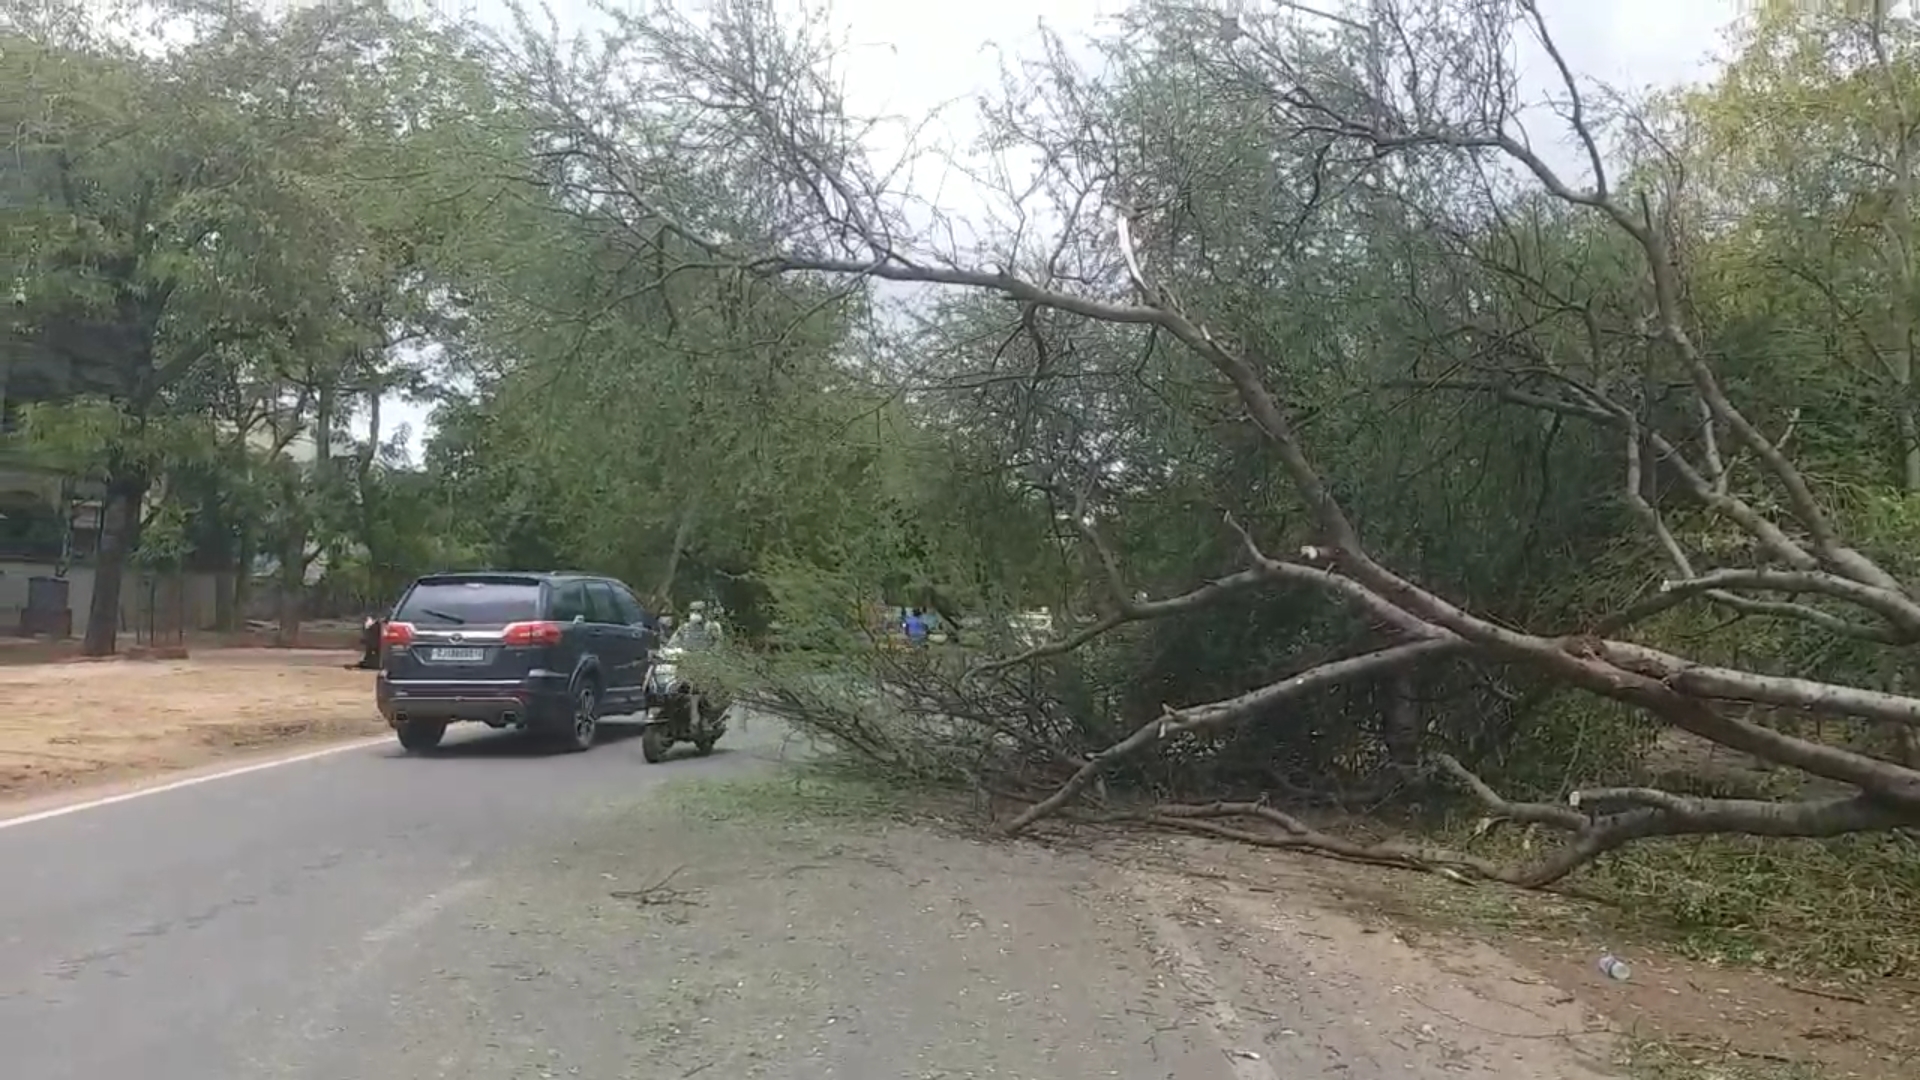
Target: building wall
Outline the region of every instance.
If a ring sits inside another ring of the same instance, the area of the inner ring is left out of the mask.
[[[65,517],[69,558],[88,559],[97,546],[100,515],[97,485],[68,483],[57,472],[10,462],[5,450],[0,447],[0,519],[0,560],[29,561],[56,558],[60,552],[60,520]],[[15,513],[25,517],[27,522],[14,521]],[[28,539],[22,540],[22,525]]]
[[[21,611],[26,607],[30,577],[53,576],[54,569],[51,564],[19,561],[0,561],[0,636],[18,633]],[[87,612],[90,608],[94,577],[92,567],[74,567],[66,574],[69,583],[68,606],[74,612],[73,631],[76,636],[83,635]]]
[[[120,626],[123,634],[146,634],[150,621],[156,636],[164,640],[177,632],[212,629],[220,574],[206,572],[166,575],[149,587],[149,579],[136,571],[129,571],[122,584]],[[30,577],[55,575],[53,564],[21,561],[0,561],[0,636],[17,634],[22,609],[26,606]],[[83,637],[88,623],[96,572],[91,566],[74,566],[66,574],[73,637]]]

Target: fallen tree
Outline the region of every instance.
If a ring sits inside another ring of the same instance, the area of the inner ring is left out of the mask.
[[[1256,113],[1290,143],[1296,213],[1254,247],[1263,267],[1388,231],[1466,268],[1452,290],[1415,289],[1424,359],[1444,363],[1444,374],[1380,380],[1379,393],[1477,395],[1603,430],[1617,447],[1618,497],[1668,567],[1659,589],[1576,627],[1534,631],[1457,601],[1382,556],[1304,436],[1296,386],[1310,368],[1235,307],[1252,284],[1219,266],[1226,258],[1193,238],[1196,191],[1153,171],[1155,129],[1132,129],[1115,96],[1056,52],[1029,101],[1007,104],[996,134],[1035,151],[1056,219],[1044,245],[1024,217],[998,250],[964,257],[913,245],[905,201],[863,155],[864,130],[846,118],[813,41],[749,2],[723,6],[707,26],[657,18],[628,25],[631,59],[705,126],[681,139],[751,149],[752,179],[784,216],[776,236],[728,237],[679,216],[648,179],[662,164],[630,141],[643,135],[549,61],[537,85],[599,205],[677,234],[712,259],[764,277],[820,277],[941,287],[998,297],[1015,311],[1007,340],[1026,338],[1022,440],[1014,481],[1061,500],[1105,613],[1052,641],[976,665],[940,688],[897,674],[905,708],[973,726],[982,769],[1025,763],[1016,785],[1032,802],[1004,827],[1012,835],[1067,812],[1541,887],[1636,839],[1717,833],[1821,837],[1920,825],[1920,767],[1862,748],[1789,732],[1779,718],[1809,715],[1920,729],[1920,699],[1899,691],[1706,660],[1628,636],[1660,614],[1694,604],[1896,649],[1920,640],[1920,595],[1882,556],[1856,545],[1818,486],[1726,389],[1692,300],[1683,162],[1648,123],[1617,107],[1609,110],[1640,147],[1625,184],[1612,179],[1595,114],[1530,0],[1485,0],[1467,8],[1401,3],[1371,27],[1308,25],[1284,6],[1259,18],[1174,3],[1144,5],[1115,79],[1177,77]],[[1563,846],[1524,868],[1399,845],[1356,846],[1258,800],[1085,808],[1115,770],[1203,733],[1286,722],[1282,706],[1353,683],[1404,680],[1463,664],[1491,665],[1633,708],[1653,723],[1809,776],[1821,786],[1782,800],[1700,795],[1639,786],[1574,787],[1562,803],[1508,799],[1441,746],[1393,764],[1404,778],[1438,778],[1476,799],[1488,815],[1566,834]],[[1176,348],[1214,374],[1305,517],[1267,539],[1229,515],[1239,566],[1188,591],[1149,600],[1134,588],[1108,535],[1126,495],[1113,460],[1095,461],[1100,413],[1036,421],[1032,402],[1078,342],[1132,339],[1144,350]],[[1007,690],[1024,672],[1077,654],[1125,628],[1187,616],[1248,594],[1308,588],[1335,599],[1353,614],[1342,643],[1248,691],[1191,705],[1168,702],[1101,747],[1078,747]],[[1586,160],[1587,176],[1573,180],[1539,154],[1524,132],[1511,47],[1516,31],[1536,44],[1560,78],[1552,101]],[[1517,252],[1546,227],[1574,230],[1637,265],[1619,289],[1555,281]],[[1671,524],[1677,514],[1737,533],[1740,544],[1692,551]],[[1423,178],[1466,178],[1443,199],[1421,194]],[[1354,64],[1351,50],[1369,41],[1368,64]],[[1516,195],[1506,169],[1534,187]]]

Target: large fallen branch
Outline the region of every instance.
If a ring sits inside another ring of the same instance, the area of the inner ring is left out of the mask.
[[[1116,589],[1117,611],[1093,627],[997,666],[1065,652],[1124,622],[1188,611],[1264,581],[1309,583],[1345,598],[1391,632],[1399,644],[1315,667],[1228,700],[1167,711],[1088,759],[1058,788],[1007,825],[1014,834],[1075,801],[1116,761],[1186,733],[1236,724],[1310,691],[1468,650],[1635,707],[1706,740],[1857,788],[1859,796],[1799,803],[1693,799],[1638,788],[1588,793],[1595,814],[1569,807],[1512,803],[1438,762],[1492,809],[1572,834],[1564,849],[1509,881],[1550,883],[1595,855],[1636,838],[1718,831],[1821,836],[1920,821],[1920,772],[1858,752],[1790,736],[1724,710],[1726,700],[1913,722],[1920,704],[1891,695],[1700,665],[1647,647],[1600,637],[1537,635],[1473,613],[1378,561],[1312,459],[1284,392],[1267,384],[1268,373],[1299,369],[1214,331],[1151,272],[1134,236],[1133,211],[1115,211],[1116,255],[1126,269],[1129,295],[1092,296],[1021,276],[1011,256],[990,271],[904,254],[864,183],[849,176],[851,150],[831,128],[837,105],[821,80],[781,83],[784,94],[815,94],[819,101],[772,101],[766,83],[726,69],[736,59],[688,34],[670,58],[710,94],[717,126],[736,140],[751,141],[821,217],[787,234],[816,237],[814,249],[748,254],[708,239],[699,248],[766,274],[805,273],[961,287],[991,292],[1031,310],[1044,308],[1106,323],[1144,327],[1177,341],[1228,385],[1309,515],[1314,543],[1296,558],[1273,559],[1247,538],[1249,568],[1168,600],[1138,604]],[[1564,397],[1560,407],[1624,431],[1638,478],[1647,449],[1704,504],[1752,536],[1761,550],[1802,588],[1764,577],[1717,581],[1695,570],[1655,515],[1644,521],[1675,565],[1678,595],[1697,591],[1750,611],[1784,612],[1783,601],[1740,596],[1739,589],[1816,596],[1859,606],[1887,622],[1890,635],[1920,635],[1920,602],[1892,575],[1847,543],[1784,451],[1733,404],[1688,329],[1675,247],[1646,199],[1624,203],[1609,185],[1574,82],[1530,0],[1519,2],[1562,73],[1575,135],[1589,150],[1596,176],[1590,191],[1567,184],[1510,126],[1512,103],[1501,97],[1511,80],[1480,78],[1490,99],[1463,110],[1452,102],[1426,102],[1400,116],[1393,102],[1325,90],[1295,75],[1291,53],[1248,34],[1196,48],[1241,91],[1264,91],[1304,138],[1353,146],[1370,155],[1457,153],[1463,161],[1502,153],[1530,172],[1549,195],[1603,217],[1639,246],[1656,311],[1649,323],[1689,377],[1706,448],[1698,465],[1633,411],[1558,371],[1543,376]],[[1787,506],[1779,522],[1731,492],[1721,437],[1760,463]],[[635,186],[608,195],[629,200],[654,220],[674,222]],[[1227,812],[1159,812],[1160,821],[1215,822]],[[617,144],[589,140],[580,153],[618,157]],[[1298,841],[1304,836],[1265,812],[1252,814]],[[1817,622],[1831,613],[1801,604],[1800,616]],[[1122,177],[1108,191],[1120,199],[1128,186]],[[605,173],[628,176],[615,160]]]
[[[1567,805],[1508,801],[1450,755],[1435,754],[1433,767],[1459,782],[1487,808],[1490,820],[1507,820],[1569,833],[1568,841],[1533,863],[1510,867],[1476,855],[1394,840],[1360,843],[1313,828],[1295,816],[1262,802],[1223,801],[1201,804],[1163,804],[1137,809],[1067,811],[1071,819],[1101,823],[1133,823],[1194,833],[1269,848],[1299,850],[1352,862],[1433,872],[1459,880],[1474,877],[1530,889],[1554,886],[1585,864],[1634,840],[1725,832],[1784,837],[1828,837],[1914,824],[1916,817],[1859,796],[1781,803],[1760,800],[1687,797],[1648,788],[1599,788],[1574,793]]]
[[[1573,792],[1566,806],[1512,801],[1503,797],[1449,754],[1435,754],[1434,765],[1466,788],[1494,817],[1571,832],[1570,841],[1535,864],[1498,878],[1529,889],[1554,884],[1594,858],[1639,839],[1727,833],[1782,837],[1829,837],[1920,823],[1920,815],[1861,795],[1790,802],[1690,797],[1647,788],[1605,788]]]
[[[1102,823],[1135,823],[1199,834],[1269,848],[1306,851],[1352,862],[1442,873],[1459,879],[1463,874],[1518,884],[1517,874],[1480,857],[1424,846],[1388,841],[1365,845],[1311,828],[1298,818],[1264,803],[1240,801],[1221,801],[1204,804],[1162,804],[1138,810],[1072,811],[1069,816],[1074,820]],[[1223,822],[1238,817],[1277,827],[1278,832]]]
[[[1438,873],[1462,881],[1472,877],[1532,889],[1552,887],[1592,860],[1635,840],[1731,832],[1765,836],[1824,837],[1910,825],[1915,819],[1858,796],[1782,804],[1760,800],[1693,798],[1651,789],[1597,789],[1576,793],[1572,801],[1589,812],[1566,806],[1508,801],[1448,755],[1436,755],[1435,765],[1462,782],[1488,809],[1490,818],[1544,827],[1571,834],[1565,843],[1532,863],[1512,867],[1473,854],[1394,840],[1363,843],[1317,830],[1293,815],[1262,802],[1223,801],[1201,804],[1161,804],[1138,809],[1065,811],[1070,820],[1114,824],[1129,823],[1188,832],[1269,848],[1304,851],[1346,861]]]

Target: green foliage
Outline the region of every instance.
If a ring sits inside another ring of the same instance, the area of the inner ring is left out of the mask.
[[[1475,766],[1493,783],[1517,797],[1560,803],[1574,789],[1599,785],[1629,783],[1643,777],[1643,765],[1661,729],[1637,711],[1621,705],[1570,692],[1560,692],[1510,718],[1487,735],[1488,748],[1475,758]]]
[[[892,818],[907,818],[912,807],[896,787],[879,784],[830,760],[791,766],[774,773],[732,780],[677,780],[662,787],[659,797],[669,811],[698,822],[792,827],[821,823],[870,822]]]
[[[121,403],[105,397],[87,396],[60,401],[33,402],[23,406],[19,414],[21,446],[39,462],[81,478],[105,479],[120,462],[139,462],[151,467],[167,465],[182,467],[204,462],[210,456],[213,433],[204,416],[141,416]]]
[[[1769,841],[1745,836],[1632,847],[1599,868],[1590,883],[1598,892],[1670,931],[1689,955],[1712,962],[1771,966],[1788,970],[1867,977],[1912,977],[1920,968],[1920,853],[1912,837],[1897,834],[1823,841]]]
[[[1718,965],[1761,967],[1799,977],[1910,980],[1920,967],[1920,880],[1912,836],[1895,833],[1824,840],[1781,839],[1729,836],[1650,841],[1630,846],[1601,861],[1581,880],[1578,895],[1529,895],[1497,890],[1464,890],[1437,877],[1408,882],[1397,902],[1409,914],[1441,915],[1544,939],[1572,939],[1582,943],[1640,941],[1665,945],[1692,959]],[[1466,813],[1440,831],[1439,839],[1490,858],[1516,860],[1534,857],[1553,837],[1517,826],[1486,831],[1482,819]]]
[[[150,535],[116,534],[99,558],[108,581],[129,557],[248,572],[257,553],[270,553],[296,591],[307,565],[332,566],[336,591],[378,597],[440,556],[422,529],[438,524],[391,497],[421,487],[399,477],[377,418],[381,398],[424,390],[424,367],[407,345],[459,331],[460,314],[448,290],[475,225],[513,184],[510,172],[491,167],[524,146],[530,129],[499,95],[473,43],[458,32],[392,17],[378,4],[265,16],[242,9],[185,3],[168,48],[136,52],[101,31],[81,7],[47,16],[42,4],[0,8],[0,107],[13,138],[1,249],[17,290],[2,388],[30,453],[68,472],[105,481],[112,500],[135,503]]]
[[[1814,1066],[1795,1062],[1777,1061],[1762,1057],[1741,1055],[1737,1050],[1678,1045],[1637,1037],[1630,1040],[1617,1062],[1631,1080],[1823,1080],[1823,1072]]]
[[[1279,553],[1316,541],[1312,517],[1229,386],[1170,335],[971,292],[900,304],[866,274],[777,273],[777,253],[846,254],[910,216],[885,202],[808,34],[745,2],[696,25],[663,9],[618,16],[604,39],[482,38],[355,5],[271,17],[188,3],[192,30],[165,49],[136,51],[24,2],[0,7],[0,115],[12,140],[0,206],[0,264],[15,284],[0,391],[32,457],[105,485],[144,525],[106,564],[245,568],[270,555],[289,599],[378,605],[421,570],[495,565],[592,568],[625,577],[660,606],[720,600],[751,645],[689,662],[716,685],[775,701],[818,734],[920,784],[952,780],[989,752],[1052,779],[1063,755],[1092,754],[1168,708],[1224,699],[1385,640],[1385,628],[1318,590],[1251,589],[1206,609],[1117,631],[1072,655],[968,682],[962,670],[1012,643],[1007,618],[1046,605],[1063,634],[1136,595],[1173,596],[1246,565],[1245,537]],[[1070,227],[1046,244],[981,223],[977,259],[1119,304],[1137,300],[1094,204],[1128,204],[1136,259],[1179,305],[1256,362],[1379,561],[1488,619],[1555,634],[1602,627],[1679,572],[1628,501],[1618,432],[1459,387],[1600,385],[1704,461],[1685,371],[1649,335],[1643,254],[1619,227],[1457,154],[1425,151],[1385,163],[1274,100],[1191,5],[1141,0],[1085,71],[1057,43],[1021,90],[987,105],[986,145],[1048,163],[1034,198]],[[1742,409],[1796,456],[1849,539],[1893,571],[1920,576],[1920,449],[1916,449],[1912,116],[1920,114],[1920,30],[1770,3],[1742,31],[1721,77],[1653,100],[1617,184],[1671,219],[1688,323]],[[1540,685],[1499,661],[1413,672],[1413,742],[1452,749],[1511,793],[1559,800],[1573,787],[1646,777],[1660,734],[1640,714]],[[1381,680],[1277,708],[1235,732],[1178,738],[1108,781],[1155,796],[1367,786],[1406,762],[1387,719],[1409,687]],[[1920,678],[1907,655],[1796,622],[1688,604],[1627,628],[1639,641],[1712,663],[1903,690]],[[1702,843],[1704,885],[1680,888],[1652,863],[1616,862],[1610,885],[1700,931],[1735,922],[1792,929],[1786,879],[1826,857],[1877,867],[1858,890],[1900,892],[1877,847],[1810,847],[1778,865]],[[1637,492],[1704,567],[1757,561],[1742,534],[1682,498],[1669,463],[1650,464]],[[1359,37],[1290,31],[1285,69],[1335,110],[1368,87]],[[964,646],[903,656],[882,648],[887,609],[909,603],[967,619]],[[436,401],[435,435],[419,468],[400,460],[379,408],[397,395]],[[1757,462],[1728,445],[1728,494],[1775,518],[1784,499]],[[956,735],[961,717],[1024,731],[1028,745]],[[1868,746],[1887,733],[1843,724],[1808,736]],[[1421,39],[1467,44],[1440,14]]]

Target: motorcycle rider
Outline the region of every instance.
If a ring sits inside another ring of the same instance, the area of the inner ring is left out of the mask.
[[[921,608],[915,606],[903,622],[903,630],[910,644],[916,647],[925,647],[928,643],[930,629]]]
[[[383,615],[371,614],[364,617],[360,637],[362,656],[357,662],[346,666],[350,669],[367,670],[378,670],[381,666],[381,641],[387,617]]]

